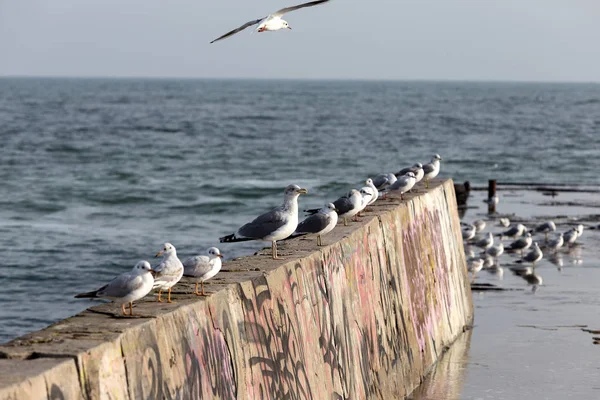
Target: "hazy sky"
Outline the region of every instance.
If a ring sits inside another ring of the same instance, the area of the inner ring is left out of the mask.
[[[306,0],[0,0],[0,75],[208,77],[415,79],[574,81],[600,81],[600,0],[333,0],[327,4],[290,13],[285,16],[293,30],[252,34],[246,31],[220,42],[209,44],[210,40],[252,19],[261,17],[282,7],[300,3]]]

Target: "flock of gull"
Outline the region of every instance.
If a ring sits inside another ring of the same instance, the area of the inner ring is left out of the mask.
[[[235,233],[219,238],[222,243],[246,241],[253,240],[271,242],[273,259],[280,259],[277,254],[277,241],[303,236],[315,237],[317,246],[323,246],[322,236],[332,231],[340,221],[347,226],[350,220],[357,221],[361,211],[382,197],[403,199],[403,194],[412,190],[418,182],[423,181],[425,188],[429,188],[429,180],[439,175],[441,156],[435,153],[428,164],[415,163],[412,167],[405,168],[396,173],[384,173],[365,181],[365,186],[358,189],[353,189],[332,203],[326,203],[323,208],[303,210],[309,215],[299,223],[298,214],[298,197],[309,192],[295,184],[288,185],[284,191],[283,204],[259,216],[252,221],[241,226]],[[195,256],[182,261],[178,258],[176,248],[170,243],[165,243],[156,257],[163,257],[161,262],[153,268],[147,260],[140,260],[131,271],[121,274],[99,289],[89,292],[78,294],[75,298],[102,298],[121,303],[122,315],[133,316],[133,302],[146,296],[154,289],[158,289],[158,302],[163,302],[162,292],[167,291],[167,302],[171,303],[171,290],[184,276],[189,277],[195,284],[194,295],[205,296],[204,283],[215,276],[220,271],[222,264],[222,254],[217,247],[209,247],[204,254]],[[129,305],[129,314],[125,309]],[[201,291],[197,291],[200,284]]]
[[[513,273],[523,278],[536,289],[543,281],[541,276],[537,274],[535,269],[536,265],[544,256],[544,250],[548,256],[555,260],[559,251],[563,246],[569,248],[575,245],[578,238],[583,234],[584,226],[580,224],[569,229],[565,232],[557,232],[551,239],[549,235],[557,230],[555,223],[551,221],[547,221],[538,225],[531,229],[520,223],[511,223],[508,218],[499,218],[498,223],[503,227],[508,229],[495,235],[491,232],[483,233],[487,225],[485,220],[480,219],[469,223],[461,222],[462,228],[462,235],[465,246],[465,252],[467,259],[468,270],[472,275],[472,281],[476,280],[475,275],[484,268],[493,273],[502,276],[503,271],[499,263],[499,257],[506,253],[516,253],[520,258],[515,263],[520,265],[509,268]],[[535,235],[544,235],[538,240],[534,239]],[[508,245],[504,245],[504,240],[512,240]],[[479,254],[476,254],[476,249],[479,249]]]

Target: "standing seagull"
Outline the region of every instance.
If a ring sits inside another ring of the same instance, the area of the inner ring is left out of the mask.
[[[472,278],[471,282],[474,282],[476,273],[480,271],[483,267],[484,263],[484,260],[480,258],[472,258],[467,261],[467,270],[472,273]]]
[[[381,190],[396,182],[397,178],[396,177],[393,173],[384,173],[377,176],[373,179],[373,183],[375,187],[379,190]]]
[[[234,234],[229,235],[219,238],[220,242],[234,242],[256,240],[272,242],[272,259],[280,259],[277,255],[277,246],[276,241],[284,239],[288,237],[296,230],[298,223],[298,199],[299,195],[308,193],[306,189],[300,187],[292,184],[287,186],[284,191],[284,201],[282,205],[270,211],[259,216],[255,219],[239,228]]]
[[[486,221],[481,219],[480,219],[473,221],[472,225],[475,227],[476,231],[476,233],[478,233],[484,230],[486,226]]]
[[[344,222],[344,226],[348,226],[347,219],[353,217],[361,210],[363,198],[360,192],[356,189],[352,189],[347,194],[339,198],[333,203],[336,209],[337,209],[338,217],[342,218]],[[309,214],[314,214],[318,213],[322,209],[308,209],[303,211]]]
[[[251,26],[259,24],[257,25],[256,32],[275,31],[282,29],[292,29],[289,25],[287,21],[283,20],[281,17],[285,14],[302,8],[314,6],[330,1],[331,0],[319,0],[301,4],[299,5],[288,7],[281,9],[265,17],[250,21],[239,27],[225,34],[210,42],[211,43],[224,39],[237,33]]]
[[[391,185],[387,188],[388,193],[400,193],[401,200],[403,200],[403,194],[411,190],[416,182],[416,177],[413,172],[409,171],[404,175],[397,179],[395,183]]]
[[[556,238],[550,241],[549,240],[548,247],[549,249],[553,250],[553,253],[557,253],[559,248],[563,247],[564,241],[563,234],[562,232],[558,234]]]
[[[147,261],[142,260],[137,263],[131,271],[121,274],[99,289],[91,292],[77,294],[74,298],[105,298],[122,303],[122,314],[125,316],[133,316],[132,303],[146,296],[152,289],[154,281],[153,276],[154,272]],[[126,313],[124,305],[128,303],[129,307],[129,314]]]
[[[463,240],[467,241],[472,239],[475,237],[476,231],[476,230],[475,226],[468,224],[462,228],[462,234]]]
[[[368,178],[365,182],[366,186],[372,189],[372,196],[369,201],[368,204],[369,205],[373,204],[378,198],[378,191],[374,184],[372,179],[370,178]]]
[[[578,233],[577,228],[573,228],[563,234],[564,242],[567,243],[567,244],[569,248],[574,244],[578,237]]]
[[[317,245],[322,246],[321,236],[331,231],[336,225],[338,220],[338,216],[336,208],[333,203],[328,203],[316,213],[307,217],[307,218],[300,223],[291,237],[295,237],[307,235],[316,235],[317,239]]]
[[[518,239],[511,243],[509,247],[506,249],[514,251],[519,251],[521,255],[521,258],[523,258],[523,252],[531,246],[533,240],[531,235],[528,231],[523,238],[522,237]]]
[[[475,246],[483,249],[487,249],[494,245],[494,241],[493,236],[491,232],[488,232],[488,235],[481,239],[475,243]]]
[[[534,242],[534,248],[521,260],[517,260],[517,263],[527,262],[531,262],[532,263],[532,267],[535,268],[535,263],[539,261],[543,258],[543,254],[538,245],[537,242]]]
[[[552,221],[548,221],[536,226],[532,231],[538,233],[540,232],[545,234],[545,242],[549,241],[548,240],[548,233],[556,230],[556,226],[554,222]]]
[[[421,163],[415,163],[412,167],[408,167],[401,170],[395,175],[398,177],[405,175],[408,172],[412,172],[416,175],[415,176],[416,183],[420,182],[423,178],[424,175],[423,166]]]
[[[495,259],[496,263],[498,262],[498,257],[504,253],[504,247],[502,242],[500,242],[499,245],[494,245],[486,249],[485,253]]]
[[[425,180],[425,185],[428,189],[429,180],[435,178],[439,174],[440,168],[440,162],[442,159],[439,154],[434,154],[432,158],[430,163],[423,165],[423,169],[424,173],[423,179]]]
[[[154,288],[159,288],[158,297],[158,302],[162,302],[161,297],[162,290],[168,289],[168,303],[172,303],[170,296],[172,287],[177,284],[183,275],[184,269],[183,265],[177,256],[175,247],[169,243],[165,243],[163,248],[160,252],[156,254],[156,257],[163,256],[163,259],[159,265],[153,269],[156,271],[156,277],[154,283]]]
[[[194,294],[197,296],[206,296],[204,289],[204,282],[213,277],[220,271],[222,264],[222,255],[217,247],[211,247],[206,251],[206,255],[200,255],[188,258],[183,262],[184,270],[183,276],[195,278],[196,281]],[[201,293],[198,292],[198,283],[201,283]]]
[[[505,231],[496,235],[502,239],[505,238],[510,238],[515,239],[523,235],[527,230],[526,226],[523,226],[525,225],[519,223],[506,231]]]

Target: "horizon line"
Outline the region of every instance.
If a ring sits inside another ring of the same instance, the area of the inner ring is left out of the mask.
[[[0,75],[0,79],[73,79],[124,80],[128,79],[135,80],[210,80],[217,81],[221,80],[260,81],[321,81],[344,82],[399,82],[432,83],[498,83],[541,84],[600,84],[600,81],[588,80],[541,80],[509,79],[473,78],[469,79],[447,78],[333,78],[281,77],[274,78],[262,77],[222,77],[166,76],[105,75],[4,75]]]

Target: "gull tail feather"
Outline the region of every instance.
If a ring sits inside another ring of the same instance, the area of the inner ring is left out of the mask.
[[[250,241],[255,239],[252,238],[244,238],[246,237],[239,238],[234,235],[236,234],[233,234],[225,236],[219,238],[220,243],[233,242]]]
[[[306,209],[302,211],[304,212],[311,215],[315,214],[321,210],[319,209]]]
[[[75,298],[96,298],[100,290],[94,290],[96,291],[87,292],[78,294],[73,297]]]

